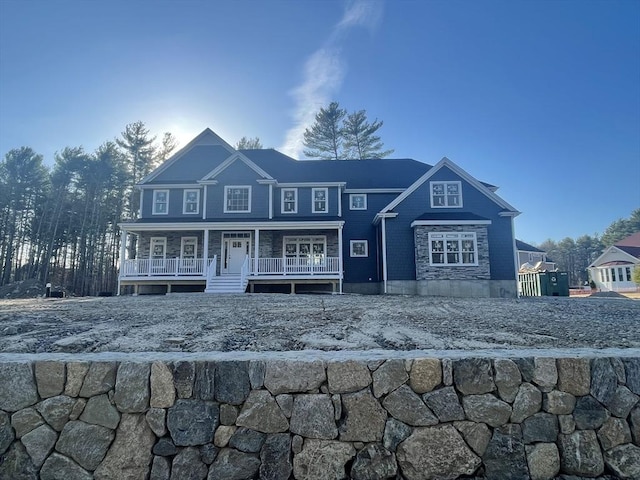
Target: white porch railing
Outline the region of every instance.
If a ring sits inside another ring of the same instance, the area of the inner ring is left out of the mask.
[[[258,258],[256,271],[254,259],[247,256],[241,267],[241,273],[243,282],[250,277],[277,275],[340,275],[339,257],[278,258]],[[184,277],[204,276],[208,279],[217,276],[217,256],[213,256],[205,270],[204,259],[182,259],[178,258],[164,259],[139,259],[125,260],[120,271],[120,278],[132,277],[176,276]]]
[[[204,271],[204,262],[202,258],[197,259],[169,258],[167,259],[133,259],[125,260],[122,266],[120,273],[120,277],[158,276],[192,276],[203,275]]]
[[[250,273],[252,276],[267,275],[276,275],[280,274],[285,275],[289,274],[302,275],[307,274],[311,275],[320,274],[339,274],[339,257],[320,257],[316,258],[312,257],[310,258],[258,258],[257,267],[256,272],[254,262],[250,262]]]
[[[246,288],[247,283],[247,279],[249,272],[249,256],[247,255],[242,265],[241,270],[241,285]]]

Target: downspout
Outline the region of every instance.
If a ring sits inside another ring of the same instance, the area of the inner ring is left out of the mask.
[[[269,219],[271,220],[273,217],[273,184],[271,183],[269,183]]]
[[[386,239],[386,219],[383,215],[381,219],[382,231],[382,255],[383,277],[384,293],[387,294],[387,262]]]
[[[520,297],[519,280],[518,273],[519,269],[518,260],[518,254],[516,245],[515,232],[515,217],[511,215],[512,242],[513,240],[513,255],[515,271],[516,290],[516,294],[518,298]]]
[[[207,184],[204,185],[203,200],[203,210],[202,219],[204,220],[206,219],[207,201],[207,192],[208,192],[207,188]]]

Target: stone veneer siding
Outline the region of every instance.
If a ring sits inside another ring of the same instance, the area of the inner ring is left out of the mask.
[[[391,352],[388,359],[341,356],[342,361],[254,355],[238,360],[190,360],[186,356],[153,361],[113,355],[96,360],[78,359],[30,361],[0,361],[0,479],[237,479],[395,479],[466,478],[551,479],[562,473],[579,477],[640,478],[640,357],[553,358],[527,357],[394,358]]]
[[[414,226],[414,235],[416,263],[416,280],[487,280],[491,279],[487,229],[485,225],[469,225],[457,226]],[[429,258],[429,241],[428,236],[429,232],[434,233],[453,232],[476,233],[478,266],[451,266],[447,265],[437,266],[431,266]]]

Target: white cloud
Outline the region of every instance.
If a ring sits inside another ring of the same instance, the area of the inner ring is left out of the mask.
[[[307,61],[305,65],[302,83],[291,91],[295,101],[295,107],[293,113],[294,126],[289,129],[286,135],[284,143],[280,148],[282,152],[294,158],[300,158],[304,148],[302,141],[304,132],[313,122],[316,114],[320,107],[327,106],[342,84],[346,71],[346,63],[342,60],[340,44],[343,34],[351,28],[360,26],[372,29],[377,26],[382,16],[382,0],[357,0],[349,2],[341,20],[335,25],[324,46],[314,52]]]

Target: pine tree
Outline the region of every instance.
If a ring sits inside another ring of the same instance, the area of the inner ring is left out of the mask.
[[[236,150],[262,149],[263,146],[259,138],[260,137],[250,138],[243,136],[235,145]]]
[[[348,115],[344,122],[342,132],[343,132],[345,156],[349,159],[374,159],[387,157],[395,150],[383,150],[384,145],[379,136],[375,135],[378,129],[383,126],[383,121],[376,120],[372,123],[367,122],[366,110],[359,110]]]
[[[342,122],[346,115],[346,110],[340,108],[338,102],[331,102],[327,108],[320,108],[320,111],[316,114],[314,124],[305,130],[303,143],[306,148],[304,155],[313,158],[339,160],[343,155],[343,141]]]

